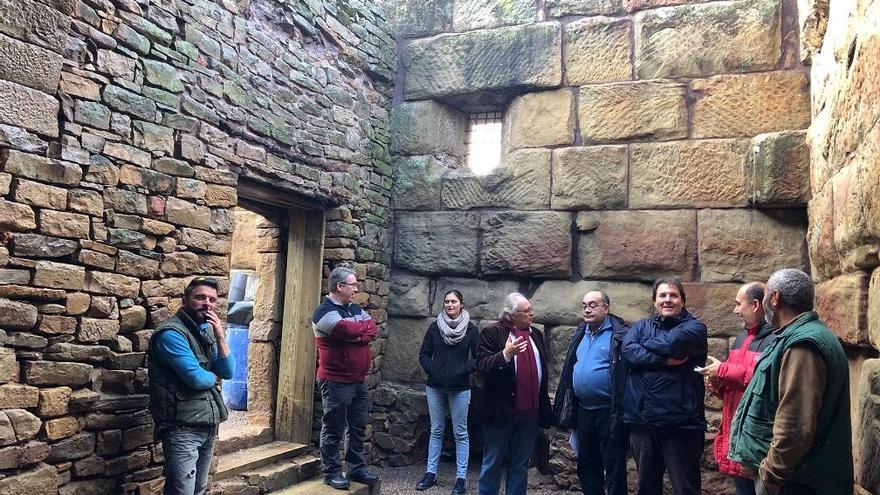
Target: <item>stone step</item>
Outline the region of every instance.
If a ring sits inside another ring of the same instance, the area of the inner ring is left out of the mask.
[[[381,482],[374,486],[372,490],[366,485],[358,483],[351,483],[351,488],[347,491],[334,489],[324,483],[322,476],[314,479],[296,484],[276,491],[270,492],[270,495],[368,495],[379,495],[381,491]]]
[[[215,482],[247,472],[256,470],[265,466],[302,455],[310,450],[310,446],[294,443],[277,441],[223,455],[218,458],[218,467],[212,478]]]
[[[251,425],[246,425],[242,427],[233,429],[221,428],[218,440],[215,445],[215,451],[216,455],[221,456],[243,450],[267,444],[273,442],[273,432],[271,428]]]

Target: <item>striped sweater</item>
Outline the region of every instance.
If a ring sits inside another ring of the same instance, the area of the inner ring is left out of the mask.
[[[313,314],[312,323],[318,354],[317,378],[346,383],[356,383],[364,381],[366,374],[370,367],[371,358],[370,343],[377,335],[377,328],[373,319],[358,305],[353,303],[343,305],[335,301],[328,296],[323,299]]]

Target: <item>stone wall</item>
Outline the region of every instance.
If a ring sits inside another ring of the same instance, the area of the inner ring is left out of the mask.
[[[391,183],[389,114],[395,50],[380,8],[361,1],[185,0],[0,0],[0,344],[0,493],[159,493],[162,457],[147,408],[145,352],[153,327],[177,309],[183,288],[192,275],[214,275],[226,282],[238,187],[244,179],[327,208],[326,263],[350,263],[367,282],[362,300],[380,324],[384,324],[390,261],[386,231]],[[267,253],[278,252],[286,235],[284,221],[261,239]]]
[[[388,346],[382,367],[383,378],[421,392],[424,376],[415,358],[426,327],[440,310],[445,289],[461,289],[472,316],[483,324],[496,318],[503,296],[516,289],[528,295],[550,343],[551,389],[555,390],[566,346],[579,319],[579,302],[585,291],[598,288],[610,293],[613,311],[631,322],[650,314],[650,281],[661,274],[675,273],[687,281],[688,306],[709,326],[711,354],[724,359],[730,338],[740,330],[731,304],[740,282],[766,279],[775,268],[808,268],[805,207],[810,195],[808,150],[803,138],[810,121],[809,75],[797,56],[799,30],[796,5],[788,0],[742,0],[703,2],[654,0],[564,0],[488,2],[473,0],[430,2],[386,0],[386,8],[397,35],[402,71],[398,74],[392,132],[396,171],[392,199],[395,224]],[[410,393],[391,385],[381,399],[388,415],[374,422],[375,433],[389,432],[377,455],[391,463],[424,463],[424,414],[416,414]],[[465,114],[487,110],[504,112],[503,164],[488,176],[474,177],[465,166]],[[572,457],[560,433],[556,433],[553,481],[564,488],[575,485]],[[728,480],[707,475],[706,490],[729,491]],[[718,424],[718,402],[709,399],[711,423]],[[712,470],[711,454],[706,456],[707,473]],[[398,421],[423,422],[406,428]]]
[[[877,103],[880,96],[880,2],[867,0],[847,3],[806,2],[802,14],[801,58],[812,64],[813,120],[808,133],[811,155],[811,173],[812,199],[809,204],[809,248],[814,280],[818,281],[817,303],[820,314],[840,338],[849,346],[852,407],[854,431],[855,479],[861,493],[880,494],[880,467],[877,454],[880,449],[879,407],[880,360],[876,359],[880,343],[880,188],[880,114]]]

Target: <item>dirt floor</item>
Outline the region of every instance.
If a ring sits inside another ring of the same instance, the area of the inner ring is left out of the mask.
[[[437,485],[429,490],[419,492],[415,490],[415,485],[424,473],[424,465],[389,468],[371,467],[382,479],[381,495],[405,495],[420,494],[431,495],[450,494],[455,480],[455,466],[451,463],[441,463],[439,472]],[[468,481],[468,494],[477,495],[477,482],[479,475],[479,466],[472,463],[469,468]],[[528,495],[546,495],[576,492],[563,492],[558,489],[540,488],[534,488],[530,486],[528,490]],[[504,493],[503,482],[501,493]]]

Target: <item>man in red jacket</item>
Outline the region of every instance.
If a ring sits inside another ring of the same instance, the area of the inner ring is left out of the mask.
[[[369,391],[364,381],[371,364],[370,342],[377,336],[377,327],[374,320],[358,305],[352,302],[360,287],[354,271],[345,267],[337,267],[331,272],[328,283],[330,291],[315,310],[312,320],[318,354],[317,380],[321,394],[323,410],[320,448],[326,484],[336,489],[347,490],[351,480],[372,486],[380,479],[366,469],[363,449],[367,422],[369,418]],[[345,458],[349,469],[349,477],[343,476],[340,458],[340,447],[346,425],[348,430],[348,444]]]
[[[758,281],[742,285],[736,296],[734,312],[741,320],[744,330],[735,339],[726,361],[722,362],[710,356],[710,364],[700,370],[707,378],[710,390],[723,400],[722,421],[714,442],[714,457],[719,467],[719,471],[734,477],[737,495],[755,495],[754,481],[743,476],[741,465],[727,458],[729,447],[730,430],[732,419],[746,387],[753,375],[755,365],[764,350],[776,337],[773,333],[774,327],[765,320],[762,302],[766,286]]]

